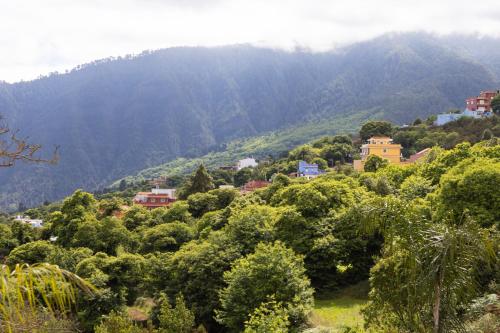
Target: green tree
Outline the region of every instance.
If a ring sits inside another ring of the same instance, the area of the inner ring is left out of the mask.
[[[450,170],[442,176],[436,195],[436,199],[440,204],[439,212],[441,217],[451,212],[458,218],[464,214],[468,214],[476,220],[482,227],[489,227],[495,223],[498,228],[500,221],[500,178],[500,162],[495,162],[489,159],[479,159],[475,161],[466,160]]]
[[[234,244],[239,246],[244,254],[251,253],[255,247],[260,242],[274,241],[273,226],[278,213],[276,209],[265,205],[250,205],[240,210],[233,212],[229,219],[228,223],[222,230]]]
[[[88,248],[69,248],[55,247],[55,250],[49,253],[48,257],[46,259],[47,262],[57,265],[62,268],[72,272],[76,272],[76,267],[78,263],[87,258],[89,258],[93,255],[93,251]]]
[[[127,185],[127,183],[125,179],[122,179],[119,184],[119,191],[124,191],[126,189]]]
[[[109,217],[100,221],[94,220],[85,222],[80,224],[77,231],[71,241],[71,245],[77,247],[87,247],[97,252],[101,251],[110,254],[116,254],[118,248],[121,247],[131,250],[136,247],[136,243],[131,232],[125,227],[120,219],[113,217]]]
[[[309,162],[311,162],[313,158],[319,157],[319,149],[314,148],[311,146],[306,144],[298,147],[294,149],[289,152],[288,157],[289,161],[294,161],[303,160]]]
[[[362,140],[365,141],[374,136],[392,136],[394,130],[393,126],[390,122],[382,121],[369,121],[362,126],[359,133]]]
[[[13,237],[17,240],[19,244],[24,244],[35,241],[37,239],[36,230],[29,224],[25,223],[21,221],[15,221],[10,225],[10,229]]]
[[[400,193],[401,197],[407,200],[413,200],[419,198],[424,198],[427,194],[432,192],[436,187],[432,185],[431,181],[425,178],[418,175],[411,175],[402,182],[400,189]]]
[[[376,155],[369,155],[364,165],[364,171],[369,172],[374,172],[381,168],[385,167],[389,164],[388,160],[382,158]]]
[[[234,176],[234,186],[239,187],[243,186],[245,184],[251,179],[253,172],[252,168],[248,167],[237,171]]]
[[[95,215],[96,211],[96,201],[91,193],[83,192],[82,190],[78,190],[64,200],[60,211],[56,211],[50,214],[48,221],[51,234],[58,237],[57,243],[67,247],[70,246],[72,240],[80,225],[88,221],[92,221],[96,219]]]
[[[248,321],[245,322],[245,328],[244,333],[266,333],[270,332],[277,333],[288,333],[290,323],[288,313],[281,303],[271,300],[260,305],[260,307],[256,308],[250,317]]]
[[[201,164],[196,171],[191,177],[181,194],[181,198],[186,198],[190,195],[196,193],[203,192],[207,192],[215,187],[214,186],[212,178],[208,172],[203,164]]]
[[[334,144],[325,146],[321,149],[320,154],[321,158],[327,161],[333,166],[336,162],[340,162],[342,164],[352,160],[353,150],[354,150],[352,146],[344,143],[336,143]]]
[[[491,107],[493,112],[498,115],[499,113],[500,115],[500,95],[497,95],[491,102]]]
[[[151,213],[144,207],[140,205],[132,205],[125,213],[123,217],[123,224],[127,229],[132,231],[136,229],[141,226],[145,225],[149,223],[151,219]]]
[[[13,235],[10,227],[6,225],[0,224],[0,259],[1,259],[6,256],[9,252],[17,246],[19,245],[19,240],[15,239]]]
[[[111,298],[112,304],[108,305],[101,310],[106,311],[100,315],[108,313],[114,308],[116,308],[126,302],[130,304],[136,299],[140,292],[145,276],[146,266],[146,261],[142,255],[126,253],[121,254],[116,257],[110,256],[100,252],[93,256],[85,259],[77,265],[76,270],[77,274],[85,278],[103,291],[108,287],[115,296]]]
[[[306,276],[302,257],[295,254],[292,250],[285,247],[279,242],[272,244],[259,243],[254,253],[236,261],[229,272],[224,273],[224,279],[227,285],[220,293],[221,308],[217,312],[217,320],[232,331],[241,331],[250,314],[254,312],[262,303],[268,301],[273,294],[277,302],[281,302],[289,314],[291,326],[296,327],[304,323],[313,303],[313,291]]]
[[[372,289],[370,293],[370,302],[365,312],[367,323],[376,327],[387,326],[405,331],[422,331],[447,332],[462,328],[458,310],[472,299],[475,294],[477,285],[474,275],[474,271],[479,263],[487,263],[496,262],[495,253],[490,236],[471,221],[459,224],[452,220],[444,220],[437,223],[429,219],[429,214],[418,205],[390,198],[383,200],[374,200],[375,205],[366,205],[356,212],[360,219],[383,234],[385,241],[382,252],[383,256],[371,270],[370,281]]]
[[[200,217],[207,212],[212,211],[217,209],[219,198],[215,194],[209,193],[194,193],[188,197],[187,202],[189,206],[189,211],[195,218]]]
[[[195,323],[194,319],[195,319],[194,315],[187,307],[184,300],[182,294],[178,294],[175,300],[175,308],[172,308],[166,296],[162,296],[161,303],[160,313],[158,317],[159,321],[159,333],[192,333]]]
[[[95,333],[141,333],[148,332],[138,326],[130,319],[126,313],[119,313],[113,310],[111,313],[103,317],[102,321],[99,325],[94,328]]]
[[[148,252],[161,251],[159,252],[168,251],[177,251],[181,245],[193,239],[194,235],[193,230],[187,224],[180,222],[173,222],[165,224],[161,224],[151,228],[146,229],[143,234],[142,251],[147,253]]]
[[[337,144],[343,144],[352,145],[352,138],[346,135],[337,135],[335,136],[326,136],[314,141],[313,140],[312,146],[315,148],[322,148],[326,146]]]
[[[98,202],[98,209],[100,217],[107,217],[112,215],[117,211],[119,211],[124,204],[124,200],[118,197],[113,197],[108,199],[104,199]]]
[[[219,300],[217,292],[224,287],[223,273],[230,269],[232,262],[240,256],[238,248],[228,241],[226,236],[221,231],[212,233],[208,239],[204,241],[192,241],[186,244],[165,261],[159,267],[160,271],[152,275],[157,278],[154,283],[157,289],[166,291],[168,293],[174,294],[179,292],[183,294],[188,305],[194,312],[197,319],[207,327],[214,325],[213,316],[214,309],[219,307]]]
[[[82,217],[86,212],[95,212],[96,208],[96,201],[92,194],[85,192],[81,190],[76,190],[72,195],[64,200],[62,206],[61,211],[65,216],[66,220],[69,220]]]
[[[167,223],[177,221],[188,223],[191,219],[191,214],[189,211],[189,204],[185,201],[176,201],[162,214],[161,219],[163,223]]]
[[[315,158],[310,162],[317,164],[319,169],[322,170],[327,170],[328,168],[328,164],[326,160],[322,158],[318,157],[316,158]]]
[[[48,257],[52,255],[56,248],[54,245],[46,241],[36,241],[24,244],[17,247],[11,251],[7,259],[7,264],[11,266],[18,264],[30,264],[41,263],[46,262]]]
[[[239,192],[237,190],[233,189],[216,189],[211,191],[208,193],[215,195],[217,198],[217,209],[223,209],[230,205],[233,201],[235,198],[239,196]]]

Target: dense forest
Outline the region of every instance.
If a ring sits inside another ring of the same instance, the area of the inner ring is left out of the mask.
[[[14,210],[21,204],[31,206],[63,198],[79,187],[89,191],[101,189],[117,179],[180,157],[191,158],[218,151],[228,142],[303,125],[312,132],[297,131],[296,144],[307,142],[314,130],[310,123],[329,123],[329,134],[352,132],[368,117],[388,120],[401,124],[454,108],[463,108],[464,99],[486,89],[496,89],[500,80],[499,57],[493,46],[499,42],[494,39],[465,37],[444,38],[415,33],[411,34],[393,34],[340,48],[332,52],[315,53],[303,51],[288,52],[245,45],[211,48],[174,48],[147,52],[137,55],[103,60],[81,66],[65,73],[55,74],[32,81],[9,84],[0,82],[0,112],[14,129],[22,128],[20,135],[48,147],[60,144],[60,161],[56,166],[20,165],[0,173],[0,208]]]
[[[314,325],[311,314],[316,300],[331,292],[369,279],[369,300],[362,311],[364,326],[344,326],[340,332],[496,332],[500,326],[498,317],[499,301],[498,230],[500,218],[500,149],[498,117],[484,120],[462,119],[438,129],[417,119],[412,126],[400,128],[386,122],[370,122],[361,127],[360,137],[391,134],[402,144],[406,155],[431,145],[432,149],[423,161],[405,167],[383,163],[364,172],[355,172],[349,164],[357,152],[356,139],[345,135],[324,137],[294,148],[281,156],[267,160],[254,169],[243,169],[231,175],[200,165],[191,177],[173,179],[184,197],[167,208],[149,210],[131,203],[129,195],[137,184],[117,192],[95,195],[79,190],[62,201],[26,211],[32,217],[44,218],[44,228],[34,228],[4,216],[0,228],[0,254],[5,263],[0,281],[2,300],[0,307],[1,329],[7,332],[33,331],[50,332],[58,330],[106,333],[123,332],[336,332]],[[327,172],[312,180],[287,177],[300,159],[316,163]],[[237,189],[218,189],[217,185],[228,183],[239,185],[250,179],[272,179],[268,187],[243,195]]]

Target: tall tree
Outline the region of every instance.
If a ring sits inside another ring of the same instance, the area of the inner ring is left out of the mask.
[[[203,164],[200,165],[190,180],[186,185],[186,187],[181,196],[185,198],[192,194],[202,192],[207,192],[214,188],[213,180]]]
[[[364,171],[369,172],[374,172],[381,168],[382,168],[388,165],[388,160],[382,158],[376,155],[369,155],[364,165]]]
[[[499,94],[491,101],[491,105],[492,111],[496,114],[500,114],[500,94]]]
[[[310,282],[306,275],[302,256],[295,254],[293,250],[286,248],[280,241],[273,244],[260,243],[254,253],[236,261],[233,265],[231,270],[224,273],[224,279],[228,286],[220,292],[221,309],[217,313],[217,320],[232,331],[241,332],[248,317],[263,303],[269,301],[274,297],[277,302],[282,302],[288,313],[291,326],[297,327],[304,323],[313,303],[313,290],[310,286]]]
[[[376,136],[392,136],[394,129],[391,123],[386,121],[371,121],[364,124],[361,128],[360,132],[360,136],[362,140],[367,140],[371,137]]]
[[[365,311],[365,318],[370,325],[395,328],[399,331],[425,332],[432,331],[436,333],[449,332],[463,329],[459,309],[469,302],[476,294],[477,282],[475,278],[475,269],[481,264],[497,262],[494,243],[494,236],[471,220],[459,221],[453,217],[437,221],[431,220],[426,207],[390,198],[373,200],[371,204],[366,204],[357,211],[365,226],[371,228],[375,227],[384,237],[383,256],[371,270],[370,277],[371,288],[370,302]]]

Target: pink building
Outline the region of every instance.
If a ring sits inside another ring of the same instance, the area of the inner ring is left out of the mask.
[[[496,90],[498,91],[482,91],[479,96],[475,97],[471,97],[466,99],[466,110],[471,111],[491,112],[491,100],[500,94],[500,91]]]

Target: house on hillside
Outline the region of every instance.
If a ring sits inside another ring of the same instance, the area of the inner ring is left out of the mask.
[[[465,101],[465,111],[458,113],[450,113],[438,114],[436,120],[434,124],[440,126],[452,121],[458,120],[462,117],[466,117],[479,118],[487,117],[492,115],[491,102],[496,96],[500,95],[500,89],[495,91],[481,91],[479,96],[467,98]]]
[[[324,174],[324,171],[319,169],[319,165],[314,163],[310,164],[305,161],[299,161],[298,167],[296,175],[298,177],[303,177],[309,179],[315,178],[316,177],[322,174]]]
[[[157,187],[152,189],[151,192],[138,192],[133,200],[134,204],[137,204],[147,208],[152,209],[162,207],[169,207],[172,203],[176,201],[175,192],[177,191],[174,189],[161,189]]]
[[[364,170],[364,164],[370,155],[375,155],[380,157],[389,161],[389,163],[398,165],[401,164],[401,150],[402,146],[399,144],[394,144],[392,139],[390,137],[380,136],[375,136],[368,139],[366,143],[361,146],[361,160],[353,160],[353,165],[354,169],[360,171]]]
[[[217,188],[222,189],[233,189],[235,188],[234,185],[219,185],[219,187]]]
[[[250,193],[258,189],[267,187],[268,186],[271,184],[269,181],[261,180],[252,180],[248,182],[243,186],[241,187],[240,191],[243,195],[244,194]]]
[[[429,147],[410,156],[408,160],[403,163],[409,163],[409,164],[413,163],[420,162],[428,155],[431,149]]]
[[[245,158],[243,159],[238,161],[236,167],[237,170],[240,170],[247,167],[257,167],[258,165],[258,164],[254,158]]]
[[[35,228],[41,228],[43,225],[43,220],[39,219],[32,219],[28,217],[23,217],[19,215],[13,220],[18,221],[19,221],[30,225]]]

